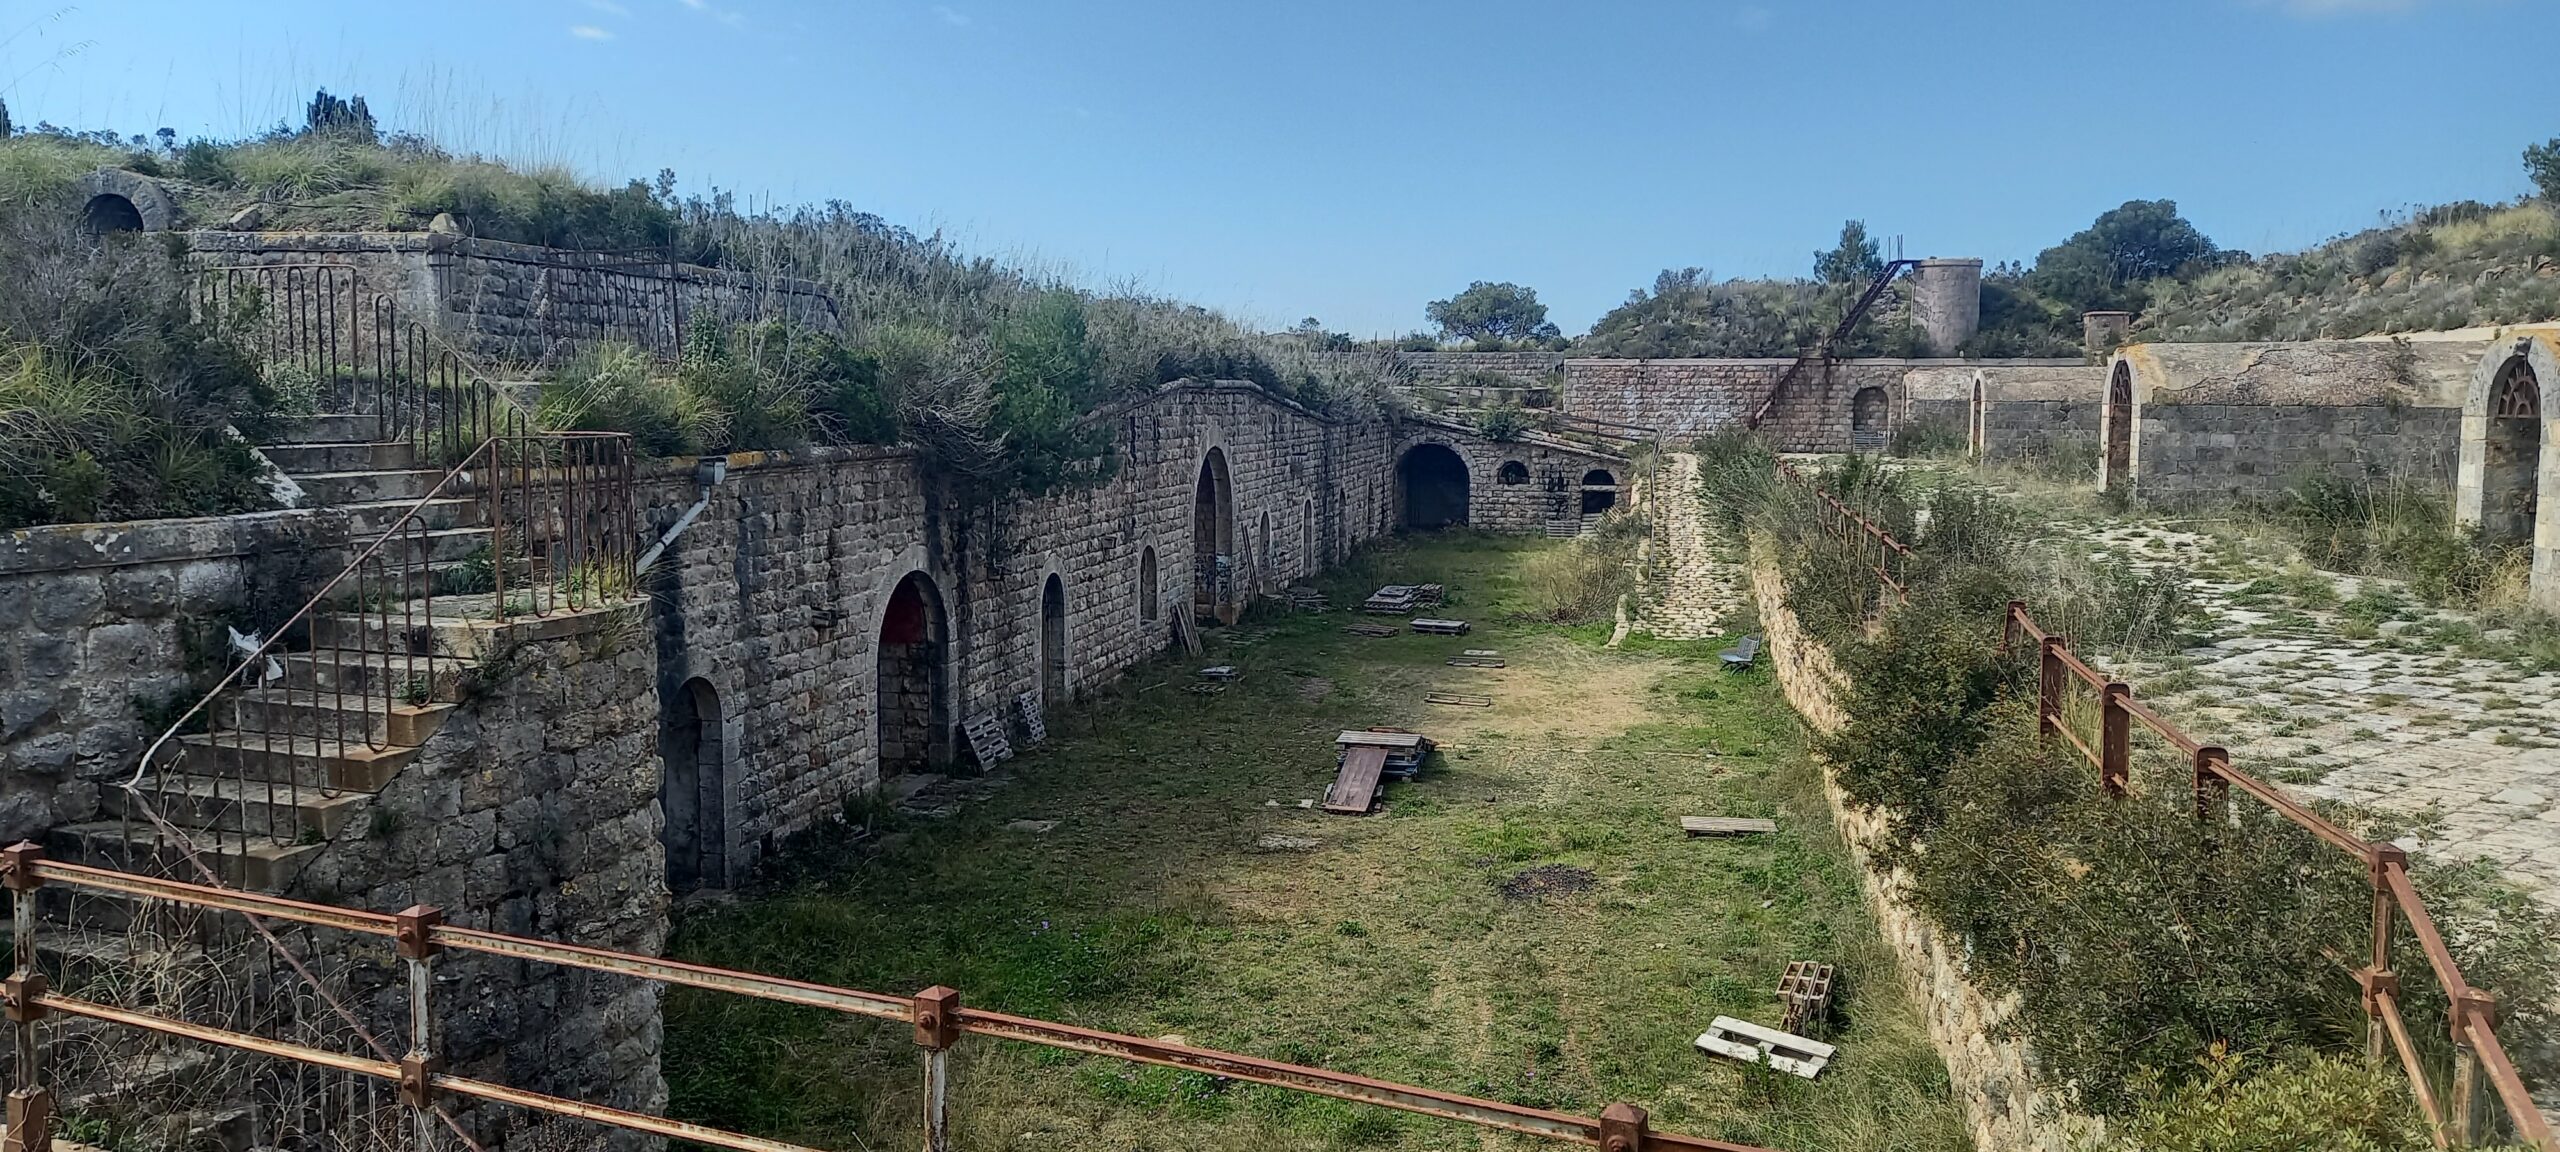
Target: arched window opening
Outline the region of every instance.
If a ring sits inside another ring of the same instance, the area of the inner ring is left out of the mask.
[[[1526,465],[1518,460],[1504,462],[1497,471],[1497,483],[1501,485],[1526,485],[1530,479],[1530,474]]]
[[[688,680],[662,710],[660,807],[668,889],[679,896],[707,887],[727,887],[727,753],[724,717],[717,691],[703,678]]]
[[[143,231],[146,223],[140,211],[130,199],[122,195],[107,193],[93,196],[84,207],[81,222],[83,231],[92,236],[100,236],[110,233]]]
[[[1142,622],[1152,624],[1158,620],[1160,611],[1158,566],[1155,550],[1150,546],[1142,550],[1139,575],[1139,609]]]

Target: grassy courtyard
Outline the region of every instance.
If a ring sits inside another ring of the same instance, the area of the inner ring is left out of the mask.
[[[1965,1148],[1962,1115],[1868,918],[1792,716],[1764,672],[1723,673],[1710,644],[1601,647],[1607,629],[1526,622],[1522,567],[1549,542],[1456,535],[1375,548],[1328,587],[1338,607],[1388,579],[1447,583],[1450,614],[1476,623],[1469,638],[1347,636],[1345,612],[1253,622],[1215,637],[1209,660],[1164,659],[1052,722],[1053,744],[1010,765],[1011,782],[948,819],[889,821],[888,834],[854,846],[803,852],[773,888],[679,922],[679,957],[900,994],[941,982],[982,1006],[1588,1114],[1619,1098],[1651,1107],[1657,1128],[1804,1150]],[[966,1149],[1531,1148],[1536,1142],[1302,1095],[972,1037],[954,1055],[955,1139]],[[667,1001],[666,1065],[675,1115],[834,1149],[912,1146],[919,1116],[918,1059],[907,1028],[678,990]],[[1831,1037],[1842,1054],[1817,1083],[1715,1061],[1689,1044],[1718,1013],[1777,1023],[1776,977],[1789,959],[1829,959],[1842,973]],[[1381,811],[1362,819],[1302,809],[1332,778],[1334,733],[1379,723],[1414,728],[1447,749],[1417,783],[1389,785]],[[1684,813],[1775,817],[1775,836],[1689,842],[1676,827]],[[1185,692],[1197,663],[1240,666],[1244,678],[1214,697]],[[1506,670],[1452,669],[1443,660],[1470,646],[1502,650]],[[1427,705],[1431,688],[1491,695],[1491,709]],[[1045,834],[1006,829],[1021,819],[1058,822]]]

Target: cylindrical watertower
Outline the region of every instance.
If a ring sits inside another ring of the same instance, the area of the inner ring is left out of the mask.
[[[1956,356],[1958,349],[1976,334],[1980,321],[1980,297],[1983,260],[1976,258],[1931,258],[1918,261],[1911,279],[1909,312],[1922,334],[1929,356]]]

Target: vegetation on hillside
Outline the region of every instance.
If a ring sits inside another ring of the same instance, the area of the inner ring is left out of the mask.
[[[1735,435],[1699,445],[1717,509],[1776,548],[1793,609],[1839,658],[1847,726],[1820,749],[1851,801],[1891,818],[1879,865],[1906,870],[1914,903],[1970,955],[1972,977],[1990,996],[2021,998],[2001,1030],[2032,1045],[2040,1065],[2086,1109],[2156,1136],[2139,1147],[2409,1147],[2406,1093],[2377,1104],[2360,1084],[2397,1077],[2388,1067],[2350,1076],[2320,1062],[2361,1061],[2363,1027],[2349,970],[2367,946],[2369,889],[2363,867],[2255,804],[2237,804],[2223,822],[2194,819],[2189,766],[2168,747],[2138,741],[2132,797],[2110,798],[2073,748],[2035,736],[2032,662],[1997,646],[2007,601],[2022,598],[2049,629],[2084,639],[2082,648],[2154,653],[2179,647],[2185,598],[2175,574],[2104,570],[2078,550],[2035,548],[2021,514],[2003,499],[1960,483],[1925,492],[1862,459],[1834,467],[1817,482],[1916,543],[1908,605],[1884,606],[1865,553],[1823,532],[1807,492],[1775,477],[1765,446]],[[2507,1012],[2501,1032],[2530,1079],[2560,1074],[2552,1015],[2560,983],[2560,921],[2477,866],[2420,862],[2417,879],[2471,981],[2499,992]],[[2263,1094],[2316,1093],[2293,1112],[2323,1142],[2198,1144],[2240,1115],[2194,1107],[2197,1092],[2240,1091],[2243,1080]],[[2422,967],[2402,972],[2412,1035],[2442,1047],[2442,997]],[[2332,806],[2331,818],[2379,837],[2394,834],[2373,816]],[[2250,1077],[2227,1061],[2249,1053]]]
[[[1535,290],[1508,282],[1475,281],[1451,298],[1429,302],[1424,311],[1443,341],[1457,341],[1478,350],[1530,349],[1564,346],[1558,327],[1547,320],[1547,307],[1538,300]]]
[[[258,432],[277,399],[258,366],[214,325],[193,317],[183,279],[165,246],[146,242],[95,243],[63,219],[0,212],[0,310],[0,530],[40,524],[237,512],[270,504],[253,451],[228,429]]]

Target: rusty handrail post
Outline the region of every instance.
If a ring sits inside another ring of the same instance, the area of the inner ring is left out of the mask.
[[[2019,634],[2019,630],[2026,606],[2024,600],[2013,599],[2009,601],[2007,611],[2004,617],[2000,651],[2004,656],[2011,651]]]
[[[2215,819],[2228,801],[2229,783],[2213,765],[2230,763],[2228,751],[2221,746],[2205,745],[2197,748],[2192,758],[2193,774],[2193,796],[2196,818],[2200,820]]]
[[[2455,1063],[2447,1114],[2451,1141],[2455,1147],[2470,1147],[2484,1128],[2481,1116],[2489,1094],[2479,1091],[2481,1065],[2476,1046],[2471,1040],[2470,1026],[2475,1019],[2484,1029],[2494,1026],[2495,1002],[2491,994],[2466,987],[2454,994],[2450,1003],[2451,1033],[2455,1043]]]
[[[2063,637],[2046,635],[2040,643],[2040,667],[2038,705],[2039,735],[2050,736],[2060,732],[2062,725],[2062,704],[2065,670],[2061,655],[2064,644]]]
[[[444,922],[440,908],[416,904],[395,915],[394,942],[407,974],[411,1044],[401,1063],[401,1097],[412,1113],[418,1152],[431,1152],[434,1123],[432,1078],[441,1071],[441,1062],[433,1053],[430,997],[433,961],[443,948],[431,939],[433,931]]]
[[[950,1049],[957,1043],[963,1031],[960,1016],[960,994],[952,988],[936,985],[914,995],[913,1021],[915,1042],[925,1050],[924,1073],[924,1152],[950,1152],[947,1102]]]
[[[1599,1116],[1600,1149],[1604,1152],[1646,1152],[1649,1139],[1649,1114],[1641,1106],[1621,1102],[1608,1105]]]
[[[2391,843],[2374,844],[2367,854],[2371,896],[2371,942],[2368,967],[2357,977],[2364,990],[2363,1003],[2368,1019],[2367,1049],[2370,1057],[2379,1062],[2386,1049],[2385,1027],[2376,993],[2381,992],[2397,997],[2398,983],[2392,968],[2391,941],[2397,908],[2387,880],[2388,870],[2395,866],[2405,867],[2406,851]]]
[[[2131,697],[2131,687],[2123,682],[2110,680],[2103,687],[2100,744],[2102,785],[2111,797],[2122,798],[2129,793],[2131,715],[2125,703]]]
[[[6,1100],[6,1137],[0,1137],[0,1152],[48,1152],[53,1103],[49,1089],[40,1082],[38,1024],[47,1011],[41,1002],[47,983],[38,967],[34,935],[37,918],[37,892],[43,882],[34,865],[42,860],[42,848],[31,842],[22,842],[0,850],[0,884],[10,892],[13,920],[14,972],[0,983],[0,998],[13,1032],[15,1063],[13,1083]]]

